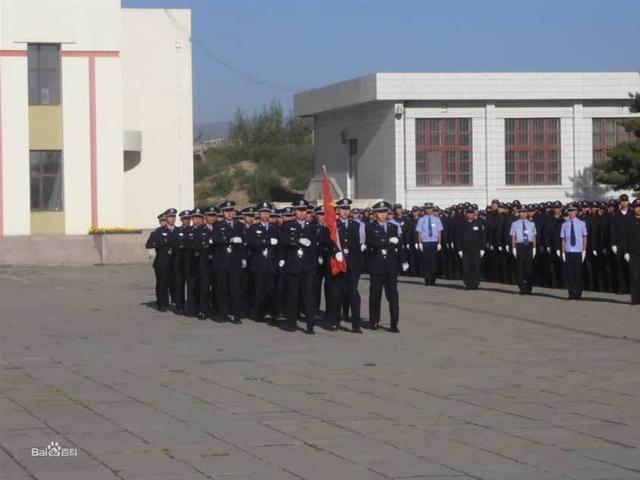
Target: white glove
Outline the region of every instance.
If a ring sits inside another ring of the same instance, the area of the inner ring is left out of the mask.
[[[278,244],[278,239],[272,237],[270,240],[271,245],[275,246],[276,245]]]
[[[414,244],[414,248],[417,250],[421,250],[421,243],[418,242]]]
[[[583,263],[586,257],[586,251],[583,250],[581,254],[582,261]]]
[[[511,247],[508,245],[506,246],[505,247],[506,251],[509,252],[511,251]]]
[[[629,253],[625,253],[624,256],[624,258],[629,264],[630,260],[630,255]]]
[[[324,264],[324,260],[322,256],[318,256],[318,265],[322,266]]]
[[[592,253],[594,257],[597,257],[598,253],[597,250],[593,250]]]
[[[410,265],[406,262],[402,263],[402,269],[405,273],[408,270],[409,266]]]
[[[561,257],[561,252],[560,250],[556,250],[556,255],[559,257]]]
[[[566,256],[564,250],[561,254],[561,260],[564,262],[566,262]]]
[[[213,240],[210,238],[208,242],[209,244],[213,244]]]
[[[537,253],[536,249],[533,249],[532,252],[532,257],[534,260]]]
[[[299,239],[299,241],[297,242],[306,247],[308,247],[311,245],[311,241],[308,239],[303,237]]]
[[[344,256],[342,252],[337,252],[335,255],[335,259],[339,262],[343,262],[344,260]]]
[[[461,259],[463,257],[463,253],[462,251],[458,251],[458,255]]]
[[[453,242],[449,243],[449,248],[453,249],[454,247],[453,248],[453,243],[451,243]]]
[[[397,237],[391,237],[389,240],[390,243],[396,245],[399,243],[399,238]]]
[[[241,262],[242,266],[242,269],[245,269],[247,266],[247,261],[244,259],[243,258]]]
[[[278,265],[281,269],[284,266],[285,262],[284,260],[280,260],[278,263]]]
[[[615,254],[617,254],[618,250],[618,247],[615,245],[614,244],[611,248],[612,252]]]
[[[442,246],[439,242],[437,245],[437,250],[439,253],[442,249]]]
[[[513,257],[516,258],[517,258],[517,250],[514,249],[512,252]]]
[[[502,252],[503,249],[502,246],[498,246],[498,251],[501,252]]]
[[[480,258],[484,258],[483,257],[485,254],[485,250],[480,250]]]
[[[546,249],[548,254],[552,253],[551,252],[551,247],[547,247]]]
[[[231,238],[231,243],[238,244],[242,243],[242,238],[236,236]]]
[[[365,252],[367,247],[366,248],[366,244],[361,244],[361,252]]]

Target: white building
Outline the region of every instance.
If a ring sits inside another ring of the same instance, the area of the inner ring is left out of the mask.
[[[167,207],[189,208],[193,205],[192,100],[190,10],[122,9],[119,0],[0,0],[0,235],[86,234],[91,227],[151,227],[157,224],[156,215]]]
[[[631,116],[629,93],[640,92],[640,76],[637,72],[601,73],[379,73],[300,93],[294,96],[294,109],[297,116],[314,117],[315,171],[319,176],[323,164],[345,194],[357,198],[383,198],[409,206],[431,201],[444,206],[469,200],[483,206],[494,198],[527,202],[603,197],[611,193],[592,182],[593,163],[606,157],[606,150],[631,137],[619,124],[618,119]]]

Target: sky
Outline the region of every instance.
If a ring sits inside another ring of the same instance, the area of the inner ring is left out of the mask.
[[[192,12],[194,115],[195,122],[229,120],[238,107],[248,112],[260,109],[274,99],[280,101],[287,110],[292,109],[292,93],[376,72],[543,71],[639,71],[638,36],[640,32],[640,0],[259,0],[121,0],[124,7],[155,8],[190,8]],[[221,59],[230,69],[210,57]]]

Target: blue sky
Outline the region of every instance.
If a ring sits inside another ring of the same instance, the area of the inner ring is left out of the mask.
[[[374,0],[261,0],[122,0],[124,7],[192,8],[192,35],[211,52],[237,69],[271,85],[256,83],[239,76],[212,60],[197,45],[193,46],[194,116],[196,121],[228,120],[238,106],[248,111],[258,109],[273,99],[279,100],[287,109],[291,108],[293,92],[380,71],[638,71],[640,66],[637,44],[640,31],[640,0]]]

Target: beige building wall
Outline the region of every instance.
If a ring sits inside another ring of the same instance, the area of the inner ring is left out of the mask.
[[[193,182],[192,75],[190,33],[191,18],[189,10],[138,9],[123,9],[123,49],[122,53],[123,79],[124,130],[141,132],[142,149],[139,163],[124,174],[125,225],[133,227],[156,227],[156,214],[172,206],[178,209],[192,208],[194,199]]]

